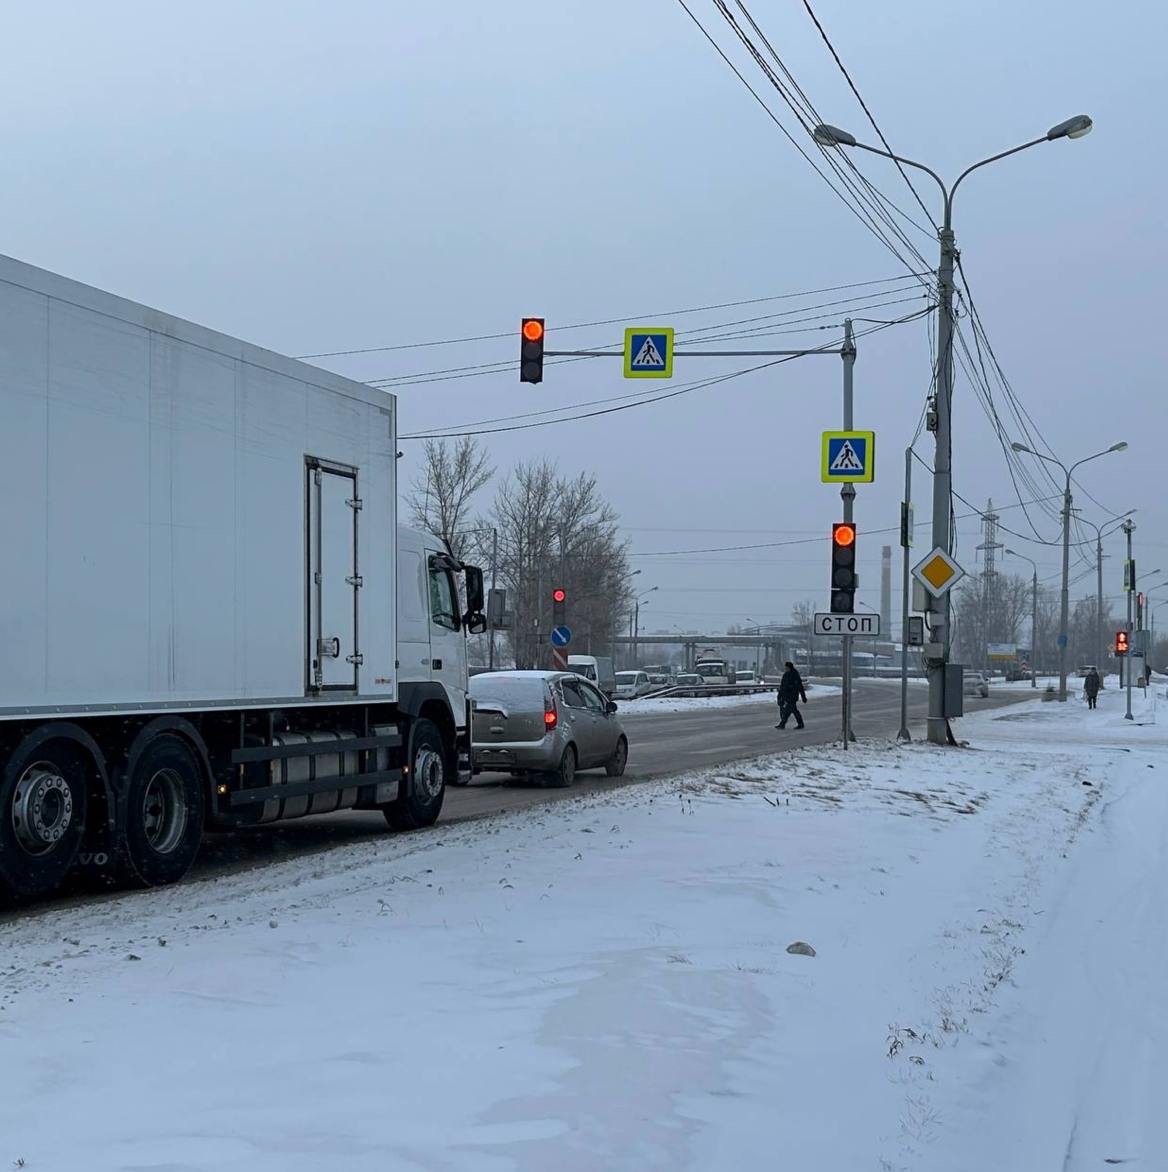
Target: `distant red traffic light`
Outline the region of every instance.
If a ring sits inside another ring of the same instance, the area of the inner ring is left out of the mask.
[[[524,338],[531,342],[539,341],[544,335],[545,329],[543,321],[539,319],[526,319],[523,324],[522,331]]]
[[[557,588],[553,590],[552,596],[554,603],[564,603],[566,600],[566,591],[562,588]]]

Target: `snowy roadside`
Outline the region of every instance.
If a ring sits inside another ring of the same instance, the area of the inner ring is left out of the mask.
[[[1081,704],[1031,703],[965,718],[967,752],[888,744],[792,752],[470,824],[361,844],[329,854],[0,924],[0,1037],[5,1073],[0,1113],[0,1159],[39,1172],[158,1168],[223,1172],[438,1170],[748,1169],[759,1168],[962,1170],[1102,1167],[1102,1158],[1153,1156],[1164,1066],[1166,950],[1158,924],[1168,880],[1165,732],[1141,704],[1139,728],[1123,723],[1111,692],[1093,723]],[[816,956],[789,953],[798,940]]]
[[[740,695],[646,698],[617,701],[620,715],[637,715],[699,711],[765,704],[773,708],[776,703],[776,694],[773,690],[769,692]],[[836,685],[807,683],[808,700],[841,695],[841,688]]]

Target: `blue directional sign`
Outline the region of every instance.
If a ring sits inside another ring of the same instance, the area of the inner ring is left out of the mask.
[[[629,378],[670,378],[672,374],[674,339],[674,329],[667,327],[632,327],[625,330],[624,362],[624,377]]]
[[[821,477],[823,482],[866,483],[874,481],[874,431],[837,431],[822,433],[822,460]]]
[[[572,637],[571,629],[565,625],[561,625],[553,628],[551,634],[551,642],[554,647],[565,647],[570,644]]]

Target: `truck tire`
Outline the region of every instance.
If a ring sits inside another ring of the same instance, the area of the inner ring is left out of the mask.
[[[0,780],[0,893],[28,899],[46,894],[61,884],[77,857],[85,831],[89,774],[93,767],[82,747],[65,740],[51,740],[32,745],[26,751],[19,748],[8,763]]]
[[[202,838],[205,810],[204,777],[194,753],[180,736],[162,733],[149,742],[134,763],[127,779],[122,847],[123,870],[128,881],[143,886],[158,886],[176,882],[185,875],[194,861]]]
[[[619,777],[623,775],[627,764],[628,744],[625,737],[621,736],[612,755],[605,765],[606,774],[610,777]]]
[[[414,830],[433,825],[440,813],[443,803],[448,773],[448,754],[438,727],[428,719],[418,719],[414,725],[411,746],[409,770],[402,795],[381,808],[387,823],[393,830]]]
[[[548,785],[555,788],[570,788],[574,782],[577,768],[577,757],[575,748],[569,744],[564,751],[558,769],[546,775]]]

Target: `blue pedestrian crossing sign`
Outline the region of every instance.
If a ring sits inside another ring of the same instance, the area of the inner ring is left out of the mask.
[[[624,377],[629,378],[670,378],[672,374],[674,339],[674,329],[667,327],[632,327],[625,330],[624,354]]]
[[[822,433],[822,482],[866,483],[874,481],[874,431],[836,431]]]
[[[569,645],[571,641],[572,635],[571,629],[565,625],[561,625],[553,628],[551,634],[551,642],[554,647],[565,647]]]

